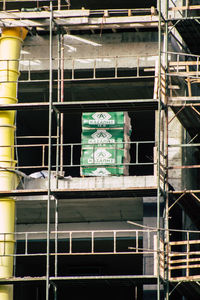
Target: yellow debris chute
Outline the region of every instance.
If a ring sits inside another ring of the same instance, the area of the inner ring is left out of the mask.
[[[26,36],[27,30],[22,27],[15,27],[11,28],[3,28],[0,40],[0,104],[6,105],[17,103],[17,83],[19,75],[19,64],[20,52],[22,43]],[[0,113],[0,191],[9,191],[15,189],[17,185],[17,178],[14,171],[16,163],[14,152],[15,120],[15,111],[7,110],[1,110]],[[14,243],[15,211],[15,202],[14,198],[6,197],[1,197],[0,200],[0,278],[8,278],[13,276],[13,265]],[[11,300],[12,298],[13,291],[12,285],[0,285],[0,300]]]

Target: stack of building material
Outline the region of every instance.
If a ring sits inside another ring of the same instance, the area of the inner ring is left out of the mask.
[[[81,163],[81,176],[98,176],[121,175],[128,175],[128,165],[130,162],[130,156],[129,152],[130,148],[130,144],[131,126],[130,119],[127,112],[97,112],[93,113],[82,113],[82,140]]]

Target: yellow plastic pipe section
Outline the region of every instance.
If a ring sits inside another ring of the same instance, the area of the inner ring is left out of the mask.
[[[16,27],[12,28],[3,28],[0,40],[0,104],[4,104],[4,105],[17,103],[17,83],[19,75],[19,62],[21,45],[27,33],[27,29],[20,27]],[[17,184],[17,178],[14,172],[16,162],[14,156],[15,116],[15,111],[0,111],[0,191],[8,191],[16,188]],[[13,262],[14,246],[15,242],[14,239],[15,215],[15,202],[14,198],[7,197],[5,198],[0,198],[0,278],[8,278],[13,276]],[[13,297],[13,287],[8,285],[0,285],[0,300],[11,300]]]

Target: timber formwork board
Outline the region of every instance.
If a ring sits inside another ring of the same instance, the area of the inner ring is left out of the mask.
[[[125,17],[123,10],[120,17],[120,9],[118,14],[116,9],[114,13],[118,16],[113,16],[112,12],[107,10],[105,16],[105,11],[99,10],[93,11],[84,9],[82,10],[57,10],[53,11],[53,15],[54,25],[59,26],[63,26],[67,29],[74,30],[106,29],[110,29],[131,28],[153,28],[158,27],[158,15],[132,15],[132,10],[127,10],[127,14]],[[14,27],[16,26],[48,28],[51,12],[47,11],[24,12],[18,11],[13,12],[11,11],[0,11],[0,27]],[[144,14],[146,13],[144,10]]]

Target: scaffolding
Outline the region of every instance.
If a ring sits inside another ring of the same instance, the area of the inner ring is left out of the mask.
[[[46,300],[50,299],[50,291],[53,287],[54,299],[58,299],[56,286],[59,281],[73,282],[106,281],[119,280],[133,284],[157,284],[157,300],[161,299],[161,287],[164,287],[164,298],[169,300],[174,291],[179,290],[186,296],[184,288],[195,290],[199,296],[200,266],[200,233],[199,210],[200,192],[198,185],[194,187],[186,184],[182,189],[174,189],[171,185],[169,172],[180,171],[187,176],[200,167],[196,161],[188,161],[187,154],[200,146],[199,135],[200,97],[197,91],[200,80],[200,55],[191,53],[197,52],[196,46],[192,43],[192,30],[198,30],[200,5],[192,5],[192,1],[186,0],[184,6],[176,6],[173,0],[158,1],[158,7],[138,9],[114,9],[96,10],[82,9],[76,10],[70,9],[70,1],[13,1],[3,0],[3,9],[0,13],[0,27],[11,27],[20,26],[27,27],[32,34],[36,29],[43,33],[48,31],[49,39],[49,58],[25,59],[20,60],[21,71],[20,84],[44,84],[48,89],[48,98],[44,101],[29,101],[21,103],[4,105],[0,104],[1,111],[6,110],[48,112],[48,136],[30,135],[16,137],[20,143],[14,146],[16,153],[22,149],[31,153],[36,149],[39,153],[38,163],[18,165],[14,172],[22,179],[18,189],[10,191],[0,191],[0,197],[11,196],[17,197],[17,203],[26,202],[27,207],[30,201],[29,197],[34,197],[35,202],[44,202],[46,213],[44,217],[46,224],[46,230],[26,232],[15,232],[15,240],[21,241],[19,250],[13,255],[15,260],[30,257],[34,258],[43,257],[46,261],[45,275],[20,277],[15,275],[11,278],[0,279],[0,284],[13,284],[31,282],[46,282]],[[154,111],[157,115],[157,132],[156,141],[149,140],[129,142],[135,154],[128,166],[150,166],[153,183],[137,184],[125,180],[118,185],[114,178],[111,186],[105,184],[102,179],[97,186],[92,185],[94,178],[88,179],[92,182],[87,186],[85,178],[80,178],[82,185],[75,187],[69,181],[62,183],[64,168],[80,168],[80,161],[77,161],[77,155],[80,151],[82,143],[65,143],[63,136],[63,114],[99,111],[118,111],[122,110],[132,112],[137,111]],[[77,198],[109,197],[113,199],[117,195],[128,197],[156,197],[157,220],[156,227],[146,227],[130,221],[138,229],[124,230],[58,230],[58,211],[59,201],[65,198],[69,200]],[[106,30],[140,29],[141,28],[157,30],[158,36],[158,54],[154,56],[138,55],[83,57],[67,58],[63,52],[63,35],[71,32],[99,30],[101,35]],[[76,276],[59,274],[58,265],[58,257],[100,255],[127,255],[138,257],[150,254],[154,256],[154,273],[150,275],[92,275]],[[64,84],[80,82],[118,81],[122,82],[129,81],[148,80],[153,82],[153,98],[137,99],[91,100],[64,101]],[[194,230],[170,229],[170,212],[179,203],[198,229]],[[26,178],[25,170],[47,170],[45,188],[23,188],[23,182]],[[170,141],[169,136],[170,127],[177,118],[184,130],[184,143],[177,144]],[[172,36],[185,52],[176,52],[169,50],[169,41]],[[140,154],[147,145],[151,148],[152,156],[150,160],[143,161]],[[44,252],[33,248],[32,240],[38,238],[45,242]],[[175,148],[182,152],[183,164],[169,157]],[[87,239],[87,247],[82,251],[76,246],[77,240],[82,238]],[[98,239],[111,239],[109,246],[102,249],[98,248]],[[42,78],[36,77],[38,61],[42,71],[49,70]],[[53,35],[57,35],[57,57],[53,56]],[[108,77],[100,74],[101,68],[108,68],[111,73]],[[123,60],[127,61],[131,68],[121,72]],[[164,203],[164,225],[161,224],[161,203]],[[176,36],[177,31],[187,39],[186,45]],[[20,2],[32,4],[32,8],[22,9]],[[56,133],[51,129],[54,115],[56,120]],[[54,211],[54,229],[51,225],[51,211],[52,207]],[[127,243],[119,247],[118,241],[127,237]],[[58,241],[65,241],[65,248],[60,251]],[[145,237],[148,247],[143,247],[141,240]],[[63,161],[63,152],[68,154],[68,161]],[[53,89],[56,85],[57,95],[53,95]],[[9,70],[9,59],[6,63]],[[7,233],[3,233],[6,241]],[[176,240],[176,232],[180,239]],[[87,68],[87,73],[81,74]]]

